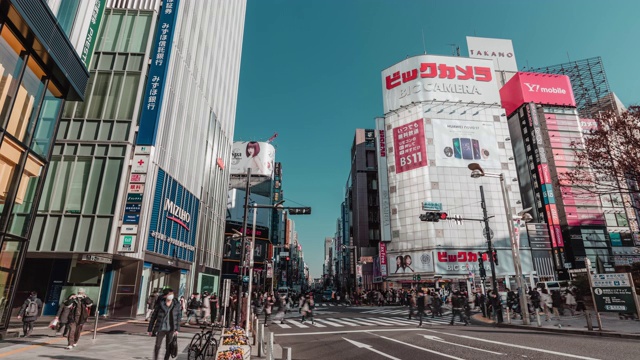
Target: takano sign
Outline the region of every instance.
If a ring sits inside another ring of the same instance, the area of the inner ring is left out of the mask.
[[[507,39],[484,38],[467,36],[466,39],[470,58],[488,59],[493,61],[495,69],[499,71],[504,71],[517,72],[518,70],[513,45],[511,40]]]
[[[498,105],[500,101],[497,85],[493,77],[494,71],[492,61],[487,60],[427,55],[421,55],[409,58],[387,69],[382,72],[383,98],[383,104],[385,113],[416,102],[431,101],[473,103],[489,105],[494,104]]]

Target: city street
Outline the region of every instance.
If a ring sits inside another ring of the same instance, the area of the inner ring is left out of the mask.
[[[489,357],[544,359],[635,359],[640,351],[640,343],[635,340],[605,338],[558,334],[527,330],[508,329],[474,325],[465,326],[457,321],[453,327],[448,324],[451,315],[447,312],[443,319],[426,319],[421,328],[417,327],[417,320],[408,320],[406,307],[366,307],[324,306],[318,305],[315,326],[309,322],[300,323],[300,317],[289,314],[284,324],[270,324],[269,329],[275,333],[275,340],[281,347],[292,347],[293,359],[413,359],[417,358],[440,359],[485,359]]]

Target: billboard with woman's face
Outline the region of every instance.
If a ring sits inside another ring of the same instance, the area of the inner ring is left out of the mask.
[[[246,175],[250,167],[252,176],[267,176],[272,178],[273,176],[275,153],[275,148],[270,144],[266,142],[258,142],[253,141],[249,142],[234,142],[232,149],[232,155],[230,167],[230,175]]]
[[[401,274],[421,273],[430,272],[434,272],[434,264],[431,250],[427,250],[423,251],[416,251],[388,254],[387,262],[388,272],[390,276]]]

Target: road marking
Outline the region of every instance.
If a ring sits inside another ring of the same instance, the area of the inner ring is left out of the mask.
[[[342,324],[344,324],[350,326],[360,326],[360,325],[350,322],[349,322],[345,320],[341,320],[333,318],[327,318],[327,320],[328,320]]]
[[[308,326],[303,324],[304,323],[297,321],[299,320],[288,320],[286,321],[290,324],[292,324],[299,328],[308,328]]]
[[[475,337],[454,334],[433,330],[424,329],[427,331],[436,333],[468,339],[486,342],[489,343],[507,346],[534,351],[542,352],[550,354],[558,355],[568,357],[581,359],[588,360],[597,360],[599,359],[587,357],[548,350],[519,345],[491,340],[483,339]]]
[[[313,326],[321,328],[328,327],[324,325],[317,322],[318,321],[314,319],[314,323],[312,323],[312,327]]]
[[[464,360],[464,359],[449,355],[432,350],[428,349],[422,347],[407,343],[391,338],[379,335],[374,334],[370,334],[376,336],[377,336],[384,339],[395,342],[423,351],[435,354],[449,358],[459,360]]]
[[[316,332],[298,333],[292,333],[274,334],[275,337],[282,336],[296,336],[319,335],[333,335],[351,333],[359,333],[382,332],[401,332],[405,333],[410,332],[418,332],[426,329],[412,328],[408,329],[405,327],[402,328],[388,329],[374,329],[352,330],[345,330],[323,331]]]
[[[319,321],[320,323],[329,325],[330,326],[339,327],[343,327],[343,325],[336,323],[335,323],[324,318],[320,319],[313,319],[317,322]]]
[[[34,349],[39,347],[53,344],[58,343],[63,341],[67,341],[67,338],[58,338],[56,339],[47,341],[23,347],[5,352],[0,354],[0,358],[6,357],[12,355],[14,355],[26,351]],[[102,327],[96,330],[99,331],[114,327],[123,325],[129,323],[128,321],[126,322],[122,322]],[[80,335],[86,335],[91,333],[94,331],[83,331]]]
[[[435,336],[427,335],[421,335],[425,338],[429,340],[445,343],[445,344],[457,346],[472,349],[474,350],[486,352],[498,355],[505,355],[502,353],[496,352],[483,349],[477,348],[470,346],[449,342],[441,338]]]
[[[370,345],[358,342],[353,340],[347,339],[343,337],[343,339],[359,348],[368,350],[383,356],[390,359],[397,360],[402,360],[400,359],[392,356],[375,349]]]
[[[291,326],[290,326],[285,323],[282,323],[279,322],[275,323],[275,324],[282,328],[287,329],[291,328]]]

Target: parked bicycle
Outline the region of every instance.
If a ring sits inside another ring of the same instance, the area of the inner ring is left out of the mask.
[[[222,324],[217,323],[210,325],[200,325],[201,332],[194,335],[188,347],[188,360],[205,360],[214,359],[219,345],[217,340],[215,339],[215,335],[221,332],[223,328]]]

